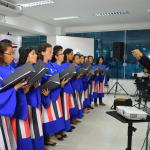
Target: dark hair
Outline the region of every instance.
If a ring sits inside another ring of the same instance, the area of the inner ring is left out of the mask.
[[[104,62],[104,57],[103,56],[99,56],[96,62],[96,64],[99,64],[99,60],[102,59],[103,59]]]
[[[63,53],[64,55],[64,62],[68,61],[67,60],[67,54],[69,54],[74,51],[72,50],[74,49],[68,48],[66,49],[65,49]]]
[[[8,40],[9,39],[4,39],[0,41],[1,43],[5,43],[11,46],[9,47],[12,47],[12,41]]]
[[[78,54],[74,54],[73,59],[74,60],[76,56],[80,57],[80,55]]]
[[[43,60],[43,55],[41,53],[46,51],[47,48],[52,47],[52,45],[48,43],[43,43],[45,44],[41,44],[38,49],[38,59],[39,59]]]
[[[63,49],[63,47],[59,45],[55,45],[53,49],[53,51],[57,51],[58,50]]]
[[[88,59],[91,57],[94,59],[94,58],[91,54],[90,56],[89,54]]]
[[[0,56],[1,54],[0,60],[0,64],[5,62],[4,61],[4,60],[2,56],[4,54],[8,47],[11,47],[11,45],[7,43],[0,43]]]
[[[33,50],[34,50],[34,49],[30,47],[31,48],[21,47],[19,49],[19,59],[18,63],[16,67],[17,67],[26,63],[29,53]]]
[[[85,60],[85,56],[81,54],[80,53],[80,57],[84,57]]]
[[[56,62],[56,60],[55,56],[57,56],[59,51],[63,49],[63,47],[59,45],[55,45],[57,46],[54,46],[53,51],[53,56],[51,62]]]

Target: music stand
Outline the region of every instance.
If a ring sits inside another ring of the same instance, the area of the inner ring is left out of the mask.
[[[119,78],[119,71],[118,67],[119,69],[118,61],[120,60],[116,60],[117,64],[117,76],[116,81],[112,87],[107,93],[107,94],[111,94],[110,93],[113,89],[115,86],[115,91],[114,96],[115,98],[118,91],[118,85],[128,96],[129,94],[127,92],[119,82],[118,80]]]

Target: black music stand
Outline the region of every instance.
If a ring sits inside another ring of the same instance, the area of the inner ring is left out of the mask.
[[[135,133],[136,129],[136,128],[133,127],[133,123],[139,123],[146,122],[150,122],[150,115],[149,117],[148,115],[146,120],[138,120],[140,121],[133,120],[129,120],[123,117],[116,112],[118,111],[110,111],[106,112],[106,113],[114,118],[115,118],[121,122],[124,123],[128,123],[128,141],[126,150],[132,150],[132,136],[134,131]]]

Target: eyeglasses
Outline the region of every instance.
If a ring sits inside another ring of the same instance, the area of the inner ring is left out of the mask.
[[[14,53],[2,53],[4,54],[11,55],[9,56],[14,56]]]

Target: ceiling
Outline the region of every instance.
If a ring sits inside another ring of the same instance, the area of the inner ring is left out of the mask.
[[[23,8],[23,15],[30,17],[57,27],[67,28],[71,27],[92,26],[100,25],[105,26],[115,24],[113,25],[120,24],[131,24],[146,23],[150,23],[150,12],[147,12],[148,9],[150,9],[150,0],[54,0],[54,4],[39,6],[28,8]],[[17,29],[5,26],[0,25],[0,33],[4,34],[8,32],[19,35],[33,35],[30,33]],[[97,17],[96,18],[95,13],[102,12],[114,12],[117,11],[128,11],[129,13],[130,14],[125,15],[105,16]],[[58,21],[54,21],[53,18],[60,17],[66,17],[68,16],[79,16],[79,18],[77,19],[66,20]],[[27,3],[39,1],[40,0],[13,0],[15,3]],[[7,1],[13,1],[9,0]]]
[[[150,9],[150,0],[54,0],[55,3],[50,5],[40,6],[29,8],[24,8],[23,10],[23,14],[37,19],[43,21],[52,25],[64,27],[82,26],[101,25],[117,24],[132,23],[146,22],[150,22],[150,12],[147,12],[147,9]],[[95,15],[95,13],[100,12],[113,12],[115,11],[129,11],[129,15],[119,15],[113,16],[97,17]],[[58,17],[65,17],[68,16],[78,16],[81,18],[76,19],[60,21],[54,21],[53,18]],[[15,0],[16,3],[21,3],[34,2],[38,0]]]

